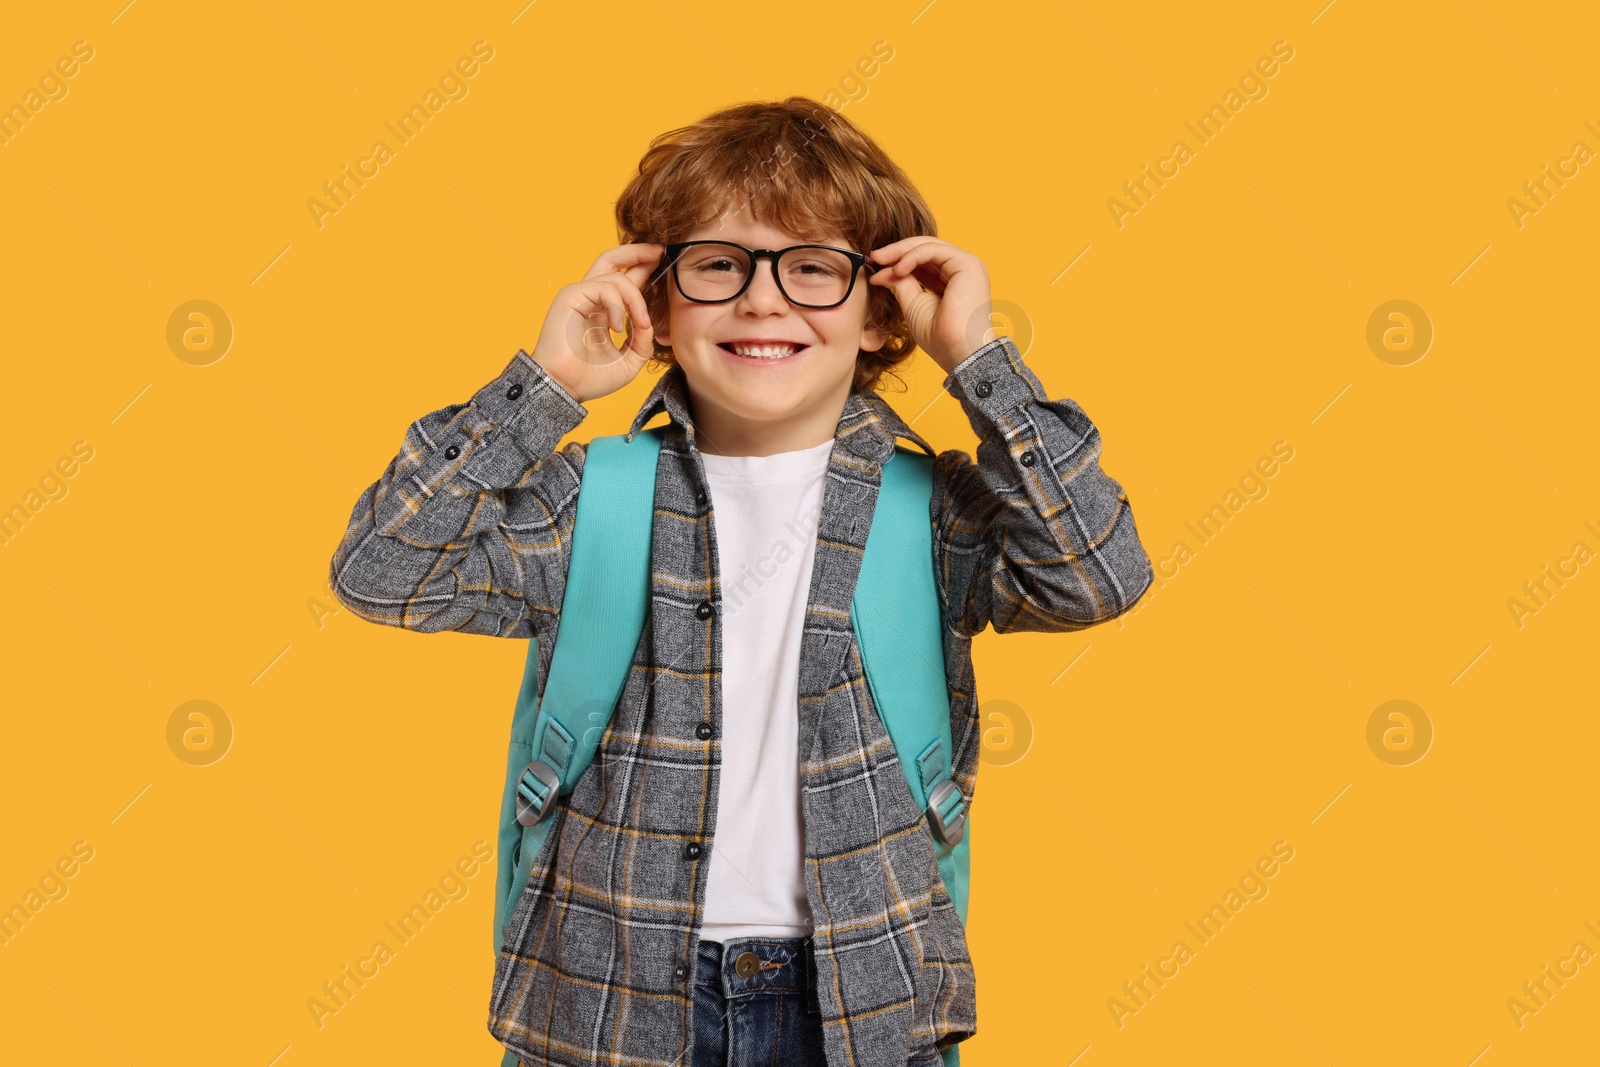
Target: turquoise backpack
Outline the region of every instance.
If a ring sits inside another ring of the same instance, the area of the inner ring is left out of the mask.
[[[597,437],[587,447],[557,640],[542,697],[538,689],[538,644],[531,640],[514,714],[498,836],[494,950],[501,952],[508,923],[550,827],[559,796],[569,794],[590,763],[619,700],[645,623],[650,587],[650,547],[658,455],[667,425],[641,430],[630,443],[624,435]],[[935,585],[931,526],[932,457],[896,444],[883,475],[852,605],[852,619],[873,701],[893,742],[915,803],[928,814],[942,878],[962,922],[966,923],[970,838],[965,799],[950,776],[951,736],[940,605]],[[942,1050],[944,1067],[958,1067],[958,1045]],[[516,1067],[519,1058],[508,1049],[501,1067]]]

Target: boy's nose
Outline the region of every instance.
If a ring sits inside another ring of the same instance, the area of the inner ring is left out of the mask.
[[[757,260],[750,283],[737,302],[739,309],[759,313],[770,313],[775,310],[785,310],[788,303],[776,281],[774,264],[771,259]]]

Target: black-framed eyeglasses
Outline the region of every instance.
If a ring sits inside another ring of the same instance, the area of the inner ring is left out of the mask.
[[[734,300],[746,291],[755,273],[755,266],[762,258],[771,259],[773,275],[782,295],[795,306],[814,309],[838,307],[848,299],[863,265],[870,274],[881,268],[868,260],[864,253],[824,245],[806,244],[779,249],[752,249],[730,241],[700,240],[665,245],[666,259],[679,293],[692,302],[714,304]]]

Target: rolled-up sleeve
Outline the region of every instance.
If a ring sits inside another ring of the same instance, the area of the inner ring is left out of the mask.
[[[992,625],[997,632],[1078,630],[1112,619],[1131,608],[1153,582],[1152,564],[1141,542],[1126,493],[1100,466],[1101,441],[1098,429],[1074,400],[1050,398],[1009,337],[1002,336],[968,356],[946,377],[945,388],[958,400],[979,440],[976,460],[959,449],[942,452],[936,460],[933,511],[938,582],[949,626],[969,638]]]
[[[369,621],[425,632],[451,630],[525,639],[555,625],[564,590],[567,556],[585,450],[577,441],[556,452],[555,445],[589,413],[525,352],[519,350],[498,376],[479,389],[467,403],[448,405],[413,422],[385,472],[359,496],[330,565],[330,582],[342,604]]]

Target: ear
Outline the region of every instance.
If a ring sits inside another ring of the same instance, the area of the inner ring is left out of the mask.
[[[669,304],[664,317],[665,321],[654,323],[655,328],[653,335],[653,340],[667,347],[671,347],[670,332],[670,325],[671,313]]]
[[[880,350],[889,338],[886,332],[863,325],[858,346],[861,350],[874,352]]]

